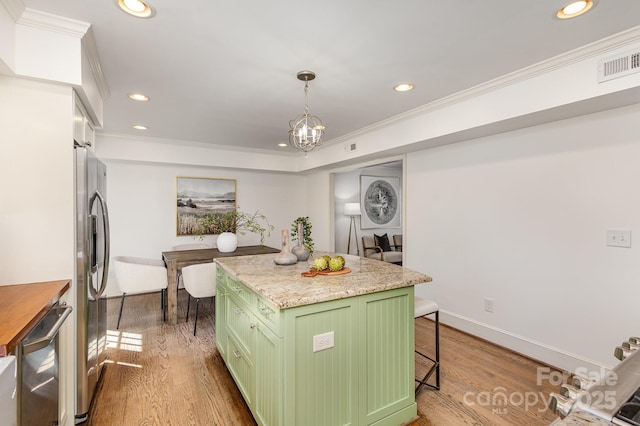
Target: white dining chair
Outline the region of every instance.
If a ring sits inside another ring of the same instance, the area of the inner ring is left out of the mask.
[[[192,250],[202,249],[206,249],[213,248],[209,245],[204,243],[188,243],[184,244],[174,245],[172,248],[173,251]],[[184,285],[182,277],[182,271],[178,269],[176,278],[177,282],[176,287],[177,292],[180,288],[184,288]]]
[[[166,321],[166,292],[168,284],[167,277],[167,270],[162,260],[123,256],[113,257],[113,269],[115,278],[118,286],[122,293],[122,296],[116,329],[119,329],[124,304],[125,296],[129,294],[147,293],[157,291],[161,291],[161,307],[163,315],[163,321]]]
[[[205,298],[214,297],[216,293],[216,266],[214,262],[190,265],[182,268],[182,273],[185,289],[188,293],[188,301],[186,319],[188,323],[191,302],[191,298],[196,298],[196,306],[193,335],[196,336],[199,303],[201,298]]]

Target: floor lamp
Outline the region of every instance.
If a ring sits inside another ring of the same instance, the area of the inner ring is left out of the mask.
[[[345,203],[344,209],[344,213],[346,216],[350,216],[350,225],[348,241],[347,254],[351,253],[350,252],[350,245],[352,229],[355,233],[356,251],[359,257],[359,247],[358,242],[356,221],[355,218],[361,215],[360,203]]]

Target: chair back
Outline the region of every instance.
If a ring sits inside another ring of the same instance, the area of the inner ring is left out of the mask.
[[[123,256],[118,256],[113,258],[113,269],[115,278],[121,291],[128,294],[151,292],[161,290],[167,288],[167,270],[162,260]]]
[[[177,251],[185,250],[206,249],[211,248],[208,244],[202,243],[192,243],[190,244],[184,244],[176,245],[172,247],[172,250]]]
[[[197,264],[187,266],[182,268],[182,274],[184,286],[187,291],[192,297],[196,298],[213,297],[216,293],[216,265],[212,262],[207,263]]]
[[[379,252],[378,248],[376,246],[373,236],[362,236],[362,244],[365,258],[371,254]]]
[[[402,251],[402,247],[403,243],[402,238],[402,234],[395,234],[397,235],[393,235],[393,241],[394,247],[396,251]]]

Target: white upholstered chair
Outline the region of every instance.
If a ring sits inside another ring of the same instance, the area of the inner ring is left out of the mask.
[[[113,258],[113,270],[118,286],[122,292],[122,296],[117,325],[117,329],[119,328],[125,297],[128,294],[146,293],[160,291],[161,293],[161,305],[163,316],[163,320],[166,320],[166,308],[167,270],[162,260],[123,256],[119,256]]]
[[[208,244],[202,243],[187,243],[185,244],[181,244],[173,246],[172,249],[174,251],[191,250],[204,249],[208,249],[212,247]],[[184,287],[182,278],[182,274],[181,270],[177,272],[177,290]]]
[[[364,256],[371,259],[375,259],[401,265],[402,263],[402,251],[396,251],[391,249],[391,245],[389,244],[388,250],[384,250],[384,248],[380,245],[375,242],[374,236],[363,236],[362,238],[363,250]],[[387,240],[388,243],[388,237]]]
[[[415,390],[416,396],[425,385],[436,390],[440,390],[440,368],[439,345],[439,305],[435,302],[418,296],[414,296],[414,318],[419,318],[434,315],[435,333],[435,352],[433,356],[429,356],[415,349],[415,353],[419,356],[433,363],[422,378],[416,378],[415,380],[418,384]],[[435,385],[427,383],[435,371],[436,375],[435,380]]]
[[[196,307],[194,325],[194,337],[196,333],[199,303],[201,298],[205,298],[214,297],[216,293],[216,266],[214,262],[190,265],[182,268],[182,274],[185,288],[189,295],[187,308],[186,321],[188,322],[191,302],[191,298],[196,298]]]

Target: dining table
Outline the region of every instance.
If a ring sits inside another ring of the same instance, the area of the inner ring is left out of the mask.
[[[174,250],[162,252],[162,257],[167,269],[167,277],[168,281],[167,294],[167,321],[171,324],[177,324],[177,299],[178,279],[183,267],[191,265],[212,262],[216,258],[277,253],[281,250],[262,245],[253,245],[251,246],[238,246],[234,252],[222,252],[215,248],[184,250]]]

